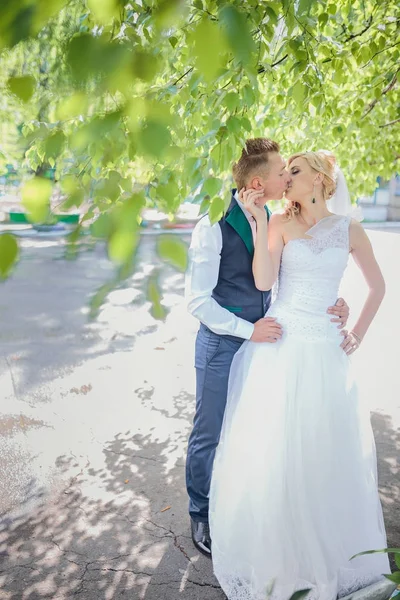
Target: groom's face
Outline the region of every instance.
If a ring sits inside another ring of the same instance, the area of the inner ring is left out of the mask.
[[[259,201],[260,205],[264,204],[270,200],[280,200],[285,193],[291,180],[290,175],[286,169],[286,163],[280,154],[276,153],[269,154],[269,156],[264,168],[262,168],[255,173],[253,172],[246,189],[252,188],[258,190],[264,189],[264,195]]]

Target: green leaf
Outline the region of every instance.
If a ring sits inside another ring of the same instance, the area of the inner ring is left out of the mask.
[[[101,41],[89,34],[86,33],[72,38],[69,45],[67,53],[67,61],[71,69],[74,76],[77,81],[83,81],[94,71],[98,69],[98,65],[96,65],[96,55],[98,60],[103,50]]]
[[[167,203],[168,211],[173,212],[175,205],[178,206],[180,202],[179,188],[176,182],[172,179],[166,183],[158,185],[156,190],[157,196],[160,196]]]
[[[239,95],[235,92],[229,92],[224,96],[223,101],[223,105],[227,107],[230,112],[234,112],[240,105],[240,99]]]
[[[47,157],[52,157],[56,158],[60,153],[66,141],[65,135],[62,131],[58,131],[48,137],[45,143],[45,153]]]
[[[108,23],[113,19],[119,17],[119,13],[120,9],[119,4],[116,0],[87,0],[88,7],[93,14],[94,18],[103,23]]]
[[[72,38],[69,44],[67,52],[67,62],[72,72],[73,76],[78,83],[82,83],[89,79],[98,78],[108,75],[115,79],[121,71],[124,72],[129,63],[132,58],[131,54],[124,45],[115,42],[111,43],[107,37],[96,37],[87,33],[85,33]],[[153,61],[152,69],[155,65]]]
[[[244,101],[247,106],[250,107],[255,103],[256,99],[254,92],[251,86],[247,85],[243,89],[241,94]]]
[[[400,571],[397,571],[392,574],[385,574],[385,577],[398,585],[400,585]]]
[[[199,211],[199,215],[202,215],[206,213],[209,209],[210,203],[210,199],[207,197],[202,200]]]
[[[339,85],[342,84],[345,79],[345,74],[340,70],[338,69],[334,71],[334,72],[332,75],[332,79],[334,82],[335,83]]]
[[[13,235],[8,233],[0,234],[0,278],[3,279],[7,278],[11,271],[13,267],[16,263],[19,257],[19,250],[18,245],[16,239]]]
[[[171,141],[170,133],[167,127],[161,123],[149,120],[145,123],[139,132],[138,139],[138,144],[143,153],[156,158],[160,158],[163,154]]]
[[[241,122],[242,128],[249,133],[251,133],[252,129],[251,123],[247,117],[242,117]]]
[[[218,194],[222,187],[223,182],[222,180],[218,178],[210,177],[204,183],[202,187],[202,193],[211,197],[216,196],[216,194]]]
[[[358,64],[360,64],[368,62],[371,56],[370,48],[364,45],[360,47],[360,48],[357,60]]]
[[[293,95],[292,96],[299,107],[304,102],[306,95],[306,91],[305,87],[301,81],[297,81],[295,84],[288,92],[289,95]]]
[[[330,45],[326,43],[324,44],[319,44],[318,47],[318,51],[324,58],[328,58],[331,57],[332,51],[332,49]]]
[[[374,550],[370,550],[359,553],[351,557],[350,560],[352,560],[357,557],[367,555],[384,553],[391,554],[391,553],[396,554],[400,554],[400,548],[384,548],[382,549]]]
[[[21,77],[11,77],[8,81],[8,86],[11,92],[15,95],[21,100],[25,103],[29,101],[33,94],[35,86],[35,81],[33,77],[29,76],[25,76]]]
[[[185,272],[187,268],[188,259],[187,256],[187,246],[181,239],[174,236],[158,236],[157,243],[157,251],[160,257],[180,271]]]
[[[227,44],[223,33],[217,23],[206,18],[201,20],[189,38],[189,46],[197,68],[207,81],[211,81],[216,77],[220,70],[223,63],[223,59],[224,55],[227,51]]]
[[[299,37],[293,38],[289,41],[289,48],[294,52],[292,53],[296,53],[303,44],[303,39],[301,36],[297,36]]]
[[[297,600],[306,599],[307,596],[311,590],[311,588],[309,589],[300,590],[296,592],[291,596],[290,600]]]
[[[94,222],[90,225],[90,231],[93,236],[97,238],[108,238],[111,232],[111,223],[109,215],[107,213],[103,213],[98,216]]]
[[[160,320],[164,319],[166,315],[165,307],[161,303],[161,297],[160,288],[156,277],[154,276],[149,278],[147,288],[147,299],[151,304],[151,313],[154,318]]]
[[[278,16],[277,14],[271,6],[266,6],[265,11],[266,15],[268,15],[269,19],[269,20],[272,24],[274,27],[276,25],[278,20]]]
[[[298,61],[307,61],[308,57],[307,51],[305,49],[301,48],[300,48],[295,52],[295,56]]]
[[[110,237],[108,245],[108,252],[111,260],[117,263],[126,263],[132,256],[137,243],[137,236],[135,231],[123,228],[122,228],[115,231]]]
[[[153,54],[149,52],[139,50],[135,52],[132,62],[132,70],[134,75],[140,79],[147,82],[151,81],[155,76],[158,71],[159,67],[159,63],[157,57]]]
[[[88,96],[81,92],[76,92],[61,101],[57,109],[57,117],[61,120],[66,120],[86,113],[88,106]]]
[[[89,304],[90,308],[89,314],[89,318],[93,320],[97,315],[98,317],[100,307],[102,306],[108,294],[112,291],[115,286],[115,282],[107,282],[100,287],[96,292],[91,299]]]
[[[209,208],[209,216],[211,224],[215,223],[221,219],[225,211],[225,205],[224,201],[220,198],[219,197],[215,197],[212,201]]]
[[[329,17],[328,13],[324,12],[319,15],[318,20],[319,24],[321,29],[323,29],[327,23],[329,19]]]
[[[298,8],[297,12],[298,16],[304,15],[304,14],[309,12],[313,2],[313,0],[300,0],[298,4]]]
[[[236,134],[240,133],[242,128],[241,121],[238,117],[234,116],[230,116],[226,122],[227,127],[230,133]]]
[[[28,211],[30,219],[34,222],[42,222],[47,218],[50,208],[50,198],[52,191],[52,185],[49,180],[39,177],[35,177],[24,184],[21,194],[22,198],[22,203],[26,210]]]
[[[245,66],[249,65],[256,48],[247,19],[244,13],[236,9],[235,6],[226,5],[220,10],[219,15],[220,21],[234,55]]]

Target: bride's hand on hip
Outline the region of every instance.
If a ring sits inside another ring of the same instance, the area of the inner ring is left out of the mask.
[[[239,198],[243,203],[246,209],[254,218],[258,222],[263,221],[267,222],[267,214],[264,207],[263,196],[264,198],[264,189],[258,190],[251,188],[248,189],[242,188],[239,193]]]
[[[349,316],[350,311],[349,307],[343,298],[339,298],[334,306],[328,308],[327,312],[333,316],[330,322],[338,323],[338,328],[341,329],[345,327],[347,323]]]
[[[358,349],[360,345],[362,340],[358,335],[353,332],[348,332],[344,329],[341,333],[344,338],[340,346],[344,350],[347,355],[351,355],[353,353]]]
[[[281,325],[277,322],[275,318],[270,317],[266,317],[258,320],[254,325],[254,331],[250,339],[252,341],[262,343],[260,342],[276,343],[282,336],[282,329]]]

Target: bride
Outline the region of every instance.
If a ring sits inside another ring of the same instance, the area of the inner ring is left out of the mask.
[[[256,220],[257,234],[252,272],[259,290],[277,289],[276,297],[267,314],[280,322],[285,333],[275,344],[245,342],[234,358],[229,383],[228,400],[220,442],[216,455],[210,493],[210,522],[214,572],[229,600],[265,600],[270,589],[273,600],[288,600],[295,590],[310,589],[307,600],[335,600],[375,581],[391,570],[386,554],[376,554],[349,559],[359,552],[386,547],[386,539],[377,485],[375,444],[367,410],[361,405],[351,373],[349,355],[360,345],[384,297],[385,284],[368,238],[361,225],[349,216],[351,206],[342,172],[336,167],[333,155],[322,151],[296,154],[287,161],[292,182],[286,196],[289,202],[283,214],[274,214],[268,224],[261,202],[262,193],[251,189],[240,192],[246,207]],[[344,351],[340,346],[342,337],[326,313],[326,306],[334,304],[350,252],[362,272],[370,290],[361,313],[351,333],[350,344]]]

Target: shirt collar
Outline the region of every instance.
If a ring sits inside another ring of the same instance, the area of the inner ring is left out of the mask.
[[[247,211],[243,203],[239,198],[238,191],[236,190],[234,194],[234,198],[242,210],[248,220],[253,220],[253,217],[249,211]]]

